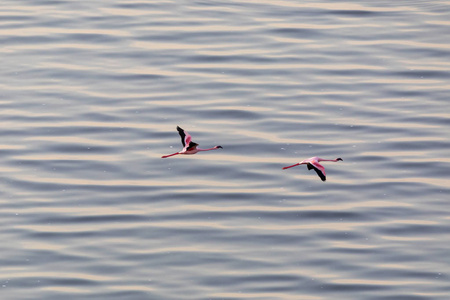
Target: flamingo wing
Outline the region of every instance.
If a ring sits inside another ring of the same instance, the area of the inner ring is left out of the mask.
[[[322,181],[326,181],[326,175],[325,168],[321,165],[318,163],[309,163],[307,164],[308,170],[314,169],[317,174],[321,179]]]
[[[177,126],[177,130],[181,138],[181,140],[183,147],[186,147],[186,145],[190,145],[191,140],[191,136],[188,132],[184,131],[181,127]]]
[[[191,141],[189,144],[189,145],[186,150],[187,151],[195,150],[198,145],[197,143]]]

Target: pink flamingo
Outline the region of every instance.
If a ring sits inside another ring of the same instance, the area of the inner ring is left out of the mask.
[[[199,145],[191,140],[191,135],[187,132],[178,126],[177,127],[178,132],[181,137],[183,148],[181,151],[171,154],[162,156],[162,158],[166,158],[172,156],[180,154],[191,154],[189,155],[195,154],[201,151],[206,151],[220,149],[224,148],[221,146],[216,146],[212,148],[206,149],[201,149],[196,147]]]
[[[343,161],[343,159],[339,158],[332,160],[323,159],[318,157],[311,157],[311,158],[304,160],[299,163],[290,166],[284,167],[281,169],[286,169],[300,165],[305,164],[307,165],[308,170],[314,169],[322,181],[326,181],[326,177],[325,168],[318,162],[325,161],[333,161],[331,162]]]

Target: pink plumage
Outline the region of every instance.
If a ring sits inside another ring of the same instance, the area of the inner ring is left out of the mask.
[[[333,161],[331,162],[343,161],[343,159],[339,158],[332,160],[323,159],[318,157],[311,157],[311,158],[304,160],[300,162],[290,166],[284,167],[281,169],[286,169],[294,167],[299,165],[306,164],[308,168],[308,170],[314,169],[319,177],[320,177],[322,181],[326,181],[326,175],[325,168],[318,162],[327,161]]]
[[[183,148],[181,151],[171,154],[162,156],[162,158],[165,158],[180,154],[185,154],[190,155],[195,154],[201,151],[206,151],[220,149],[223,147],[221,146],[216,146],[212,148],[206,149],[197,148],[198,144],[192,141],[191,135],[189,133],[178,126],[177,125],[177,130],[181,138],[181,143],[182,141]]]

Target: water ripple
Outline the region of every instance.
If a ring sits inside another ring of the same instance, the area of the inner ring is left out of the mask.
[[[349,2],[308,3],[266,0],[258,2],[241,1],[137,2],[3,1],[0,5],[2,67],[0,71],[1,144],[0,213],[1,289],[11,299],[244,299],[448,299],[450,266],[448,256],[449,205],[448,104],[448,4],[441,1],[418,1],[406,4]],[[224,146],[221,150],[161,159],[162,155],[182,149],[176,125],[188,130],[200,147]],[[345,159],[338,163],[324,163],[328,175],[325,183],[304,166],[282,171],[284,167],[312,156]]]

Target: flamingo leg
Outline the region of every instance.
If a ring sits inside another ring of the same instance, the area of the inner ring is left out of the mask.
[[[286,169],[294,167],[300,165],[299,163],[289,166],[287,166],[282,168],[283,170]]]
[[[181,153],[177,152],[172,154],[162,156],[161,158],[165,158],[170,157]]]

